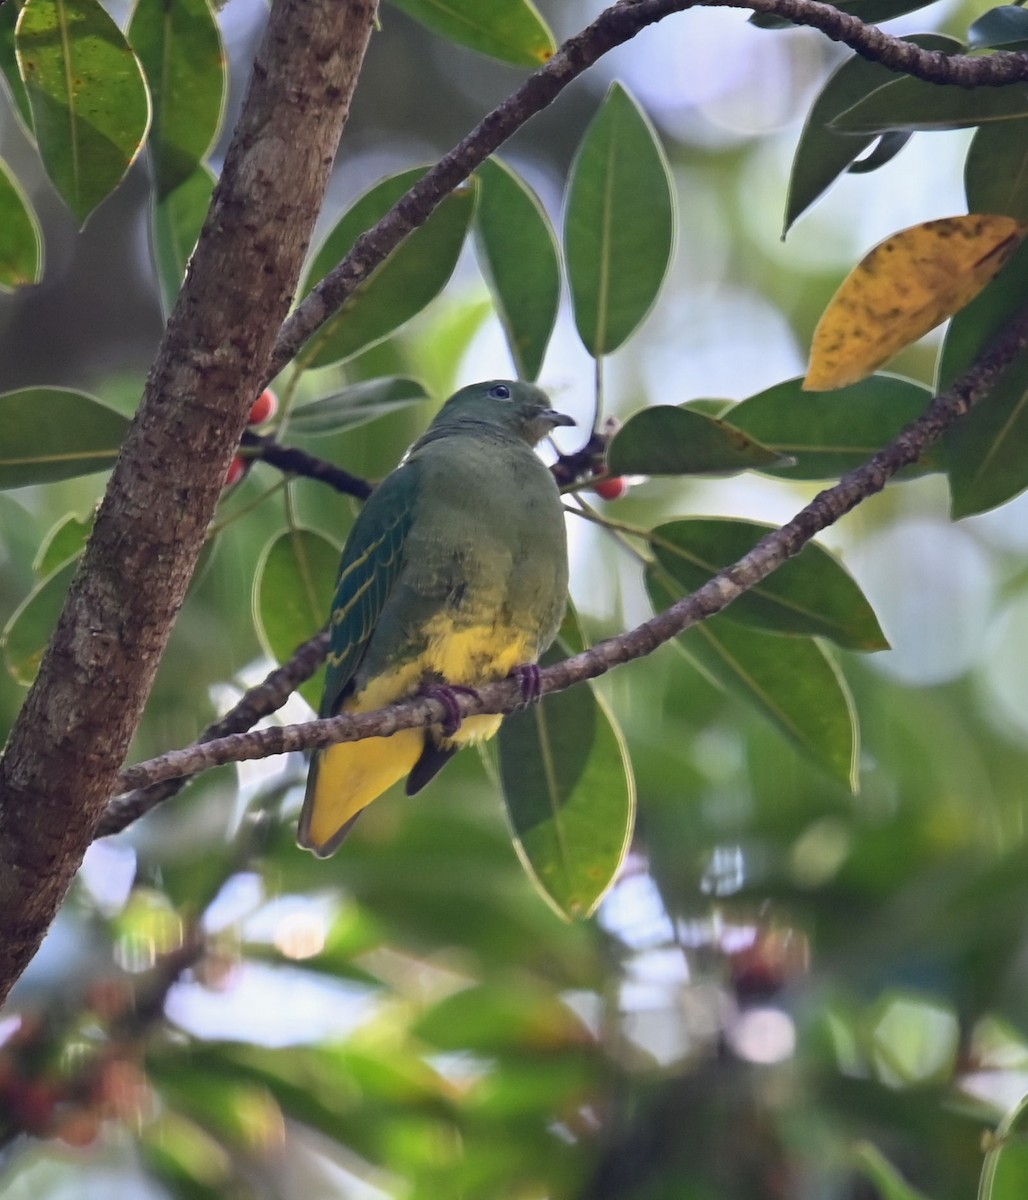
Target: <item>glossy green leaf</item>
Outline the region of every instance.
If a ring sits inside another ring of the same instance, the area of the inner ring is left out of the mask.
[[[1028,483],[1025,467],[1025,391],[1028,381],[1024,352],[999,377],[989,397],[948,431],[945,438],[945,458],[950,477],[952,515],[956,518],[991,509],[1017,495]],[[974,301],[952,318],[941,349],[937,388],[945,388],[970,367],[999,331],[1024,305],[1024,280],[1028,271],[1028,243],[1022,245],[997,277]]]
[[[221,123],[227,87],[226,61],[219,28],[208,0],[137,0],[128,31],[129,40],[145,71],[153,106],[153,117],[148,140],[159,199],[190,178],[215,144]]]
[[[1001,375],[987,399],[981,403],[956,426],[946,440],[952,503],[952,515],[955,519],[994,508],[1021,493],[1028,485],[1028,350],[1023,350]]]
[[[829,78],[810,109],[798,142],[792,165],[786,204],[783,236],[802,213],[822,195],[841,173],[847,170],[874,139],[876,134],[860,136],[842,134],[830,126],[830,122],[875,90],[896,79],[895,72],[855,54],[840,66]],[[926,49],[948,53],[960,52],[961,44],[954,39],[928,34],[903,39]]]
[[[32,206],[16,178],[3,160],[0,160],[0,291],[11,291],[19,287],[38,283],[42,275],[43,257],[41,230]]]
[[[66,595],[77,566],[77,560],[73,559],[50,573],[36,585],[11,616],[0,634],[0,648],[6,669],[19,684],[29,686],[34,679],[64,603]]]
[[[897,132],[893,131],[882,135],[869,153],[862,158],[854,161],[846,168],[849,174],[867,174],[879,169],[891,161],[907,144],[913,135],[908,132]]]
[[[876,134],[891,130],[940,130],[965,128],[1028,115],[1028,84],[1017,84],[1000,87],[963,88],[956,85],[939,85],[913,78],[903,78],[879,88],[832,120],[831,127],[841,133]]]
[[[495,159],[487,161],[479,170],[480,196],[476,219],[476,240],[481,266],[488,281],[519,378],[536,380],[557,318],[561,287],[559,255],[555,233],[539,200],[525,182],[503,163]]]
[[[13,0],[9,0],[0,6],[0,74],[15,111],[27,134],[31,139],[32,119],[27,92],[18,69],[15,48],[15,31],[21,5]]]
[[[969,212],[1007,215],[1028,222],[1028,118],[985,124],[976,131],[966,156],[964,178]]]
[[[287,661],[295,649],[325,625],[338,571],[340,548],[322,534],[310,529],[295,529],[282,532],[268,542],[260,557],[253,584],[252,609],[258,636],[266,653],[280,663]],[[323,684],[323,669],[298,689],[316,711],[319,707]]]
[[[168,315],[174,305],[209,207],[215,183],[213,172],[202,164],[187,179],[159,199],[155,195],[151,216],[150,237],[164,311]]]
[[[26,0],[16,28],[17,59],[29,99],[36,138],[47,173],[60,194],[81,223],[120,182],[142,147],[150,121],[150,100],[140,65],[117,25],[96,0]]]
[[[968,43],[973,48],[1001,48],[1011,50],[1028,48],[1028,11],[1017,5],[1003,5],[987,11],[971,25],[968,32]]]
[[[661,144],[646,116],[623,86],[614,82],[585,133],[571,169],[564,220],[564,246],[577,330],[588,351],[595,357],[611,353],[625,341],[650,311],[668,270],[674,244],[675,216],[669,168]]]
[[[556,48],[556,41],[531,0],[490,0],[486,5],[479,0],[391,0],[392,4],[418,21],[434,33],[493,58],[518,66],[537,67],[551,57]]]
[[[816,543],[809,542],[799,554],[783,563],[773,574],[735,600],[725,613],[727,619],[772,632],[825,637],[850,650],[873,651],[889,647],[873,610],[851,575],[833,555]],[[709,518],[688,518],[659,525],[650,532],[650,543],[658,562],[687,593],[698,589],[719,571],[743,557],[776,526],[742,520]]]
[[[779,453],[761,444],[732,425],[689,408],[660,405],[642,409],[633,415],[611,441],[607,453],[607,467],[612,474],[666,475],[699,474],[725,474],[783,464],[784,460]]]
[[[109,469],[113,464],[128,426],[127,418],[84,393],[62,388],[26,388],[0,395],[0,490],[40,483],[47,483]]]
[[[499,775],[516,848],[527,873],[553,908],[567,919],[580,919],[592,913],[614,880],[630,844],[635,814],[635,789],[631,763],[616,720],[588,683],[557,693],[505,719],[497,736]],[[545,664],[562,659],[568,652],[557,644],[540,660]]]
[[[305,366],[316,367],[341,362],[387,337],[428,305],[447,283],[456,264],[475,208],[476,187],[472,182],[447,197],[424,225],[412,232],[346,302],[341,310],[311,339],[301,356]],[[417,180],[424,171],[417,169],[384,179],[356,202],[342,217],[320,247],[308,272],[301,294],[305,294],[347,254],[359,236],[373,226]]]
[[[92,513],[86,520],[80,519],[75,513],[70,513],[58,521],[45,536],[33,563],[33,571],[39,576],[46,576],[70,560],[80,555],[92,530],[93,524]]]
[[[856,787],[859,738],[856,715],[850,692],[836,662],[816,640],[757,632],[718,616],[690,628],[676,638],[674,644],[702,674],[728,692],[755,708],[784,736],[823,771],[852,789]],[[658,567],[647,570],[646,583],[654,606],[661,611],[678,599],[680,594]]]
[[[392,376],[358,382],[347,386],[335,393],[294,410],[289,419],[289,428],[292,433],[308,436],[325,435],[357,427],[388,413],[400,410],[428,398],[425,388],[419,381],[405,377]]]
[[[901,377],[879,374],[831,393],[804,391],[802,378],[789,379],[735,405],[729,414],[732,425],[790,460],[790,465],[762,468],[768,473],[791,479],[814,480],[837,478],[864,462],[925,410],[933,395],[928,388]],[[916,467],[907,469],[902,477],[940,468],[937,454],[931,451]]]

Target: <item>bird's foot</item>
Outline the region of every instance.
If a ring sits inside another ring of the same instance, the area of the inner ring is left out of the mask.
[[[478,700],[478,693],[471,687],[456,685],[430,683],[421,687],[421,694],[439,701],[446,710],[447,715],[440,726],[444,737],[450,738],[460,729],[463,719],[457,699],[457,694],[466,694]]]
[[[542,690],[542,683],[540,669],[538,665],[530,663],[517,666],[510,674],[518,683],[523,699],[522,707],[526,707],[540,698]]]

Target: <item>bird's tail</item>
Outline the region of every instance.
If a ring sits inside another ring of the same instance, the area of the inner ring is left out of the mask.
[[[299,845],[321,857],[330,856],[343,841],[360,812],[397,781],[409,774],[421,756],[425,740],[424,730],[419,729],[402,730],[390,738],[367,738],[360,741],[339,743],[313,755],[297,837]]]

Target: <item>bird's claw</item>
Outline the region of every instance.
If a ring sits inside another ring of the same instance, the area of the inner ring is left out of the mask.
[[[472,687],[444,684],[425,684],[421,690],[422,695],[438,700],[446,710],[446,717],[440,724],[443,735],[448,738],[453,737],[461,726],[463,718],[457,699],[458,692],[478,699],[478,693]]]
[[[518,666],[511,672],[511,676],[518,682],[523,699],[522,707],[526,707],[540,698],[542,691],[542,683],[539,665],[529,663]]]

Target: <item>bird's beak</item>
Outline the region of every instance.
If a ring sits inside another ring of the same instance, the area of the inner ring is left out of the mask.
[[[573,418],[565,414],[552,409],[546,409],[539,415],[554,426],[575,426],[577,423]]]

